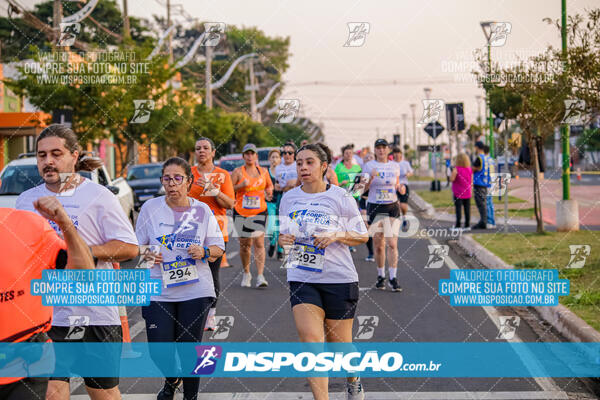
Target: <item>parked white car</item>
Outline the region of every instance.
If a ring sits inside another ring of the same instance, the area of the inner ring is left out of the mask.
[[[24,157],[12,161],[4,168],[0,174],[0,207],[14,208],[16,203],[17,197],[23,192],[33,187],[43,183],[43,181],[38,172],[36,157]],[[133,191],[125,179],[121,177],[112,181],[104,165],[100,166],[102,167],[92,171],[79,171],[80,174],[96,183],[103,185],[116,195],[125,213],[133,223],[134,219],[134,208]]]

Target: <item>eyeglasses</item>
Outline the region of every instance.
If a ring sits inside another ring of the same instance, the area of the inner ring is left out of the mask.
[[[288,154],[286,155],[292,155],[295,153],[292,151],[282,151],[282,154],[284,155]]]
[[[162,176],[161,179],[161,183],[165,185],[168,185],[172,180],[177,185],[181,185],[183,182],[185,177],[181,175],[175,175],[174,177],[166,176]]]

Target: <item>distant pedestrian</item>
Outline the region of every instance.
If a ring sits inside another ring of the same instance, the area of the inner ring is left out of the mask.
[[[470,230],[470,212],[471,196],[473,184],[473,174],[470,161],[468,157],[464,152],[457,155],[455,165],[449,178],[452,183],[452,188],[453,198],[455,206],[456,220],[455,229],[461,229],[461,212],[464,208],[465,217],[464,230]]]
[[[495,219],[495,213],[493,201],[493,197],[488,189],[487,198],[486,199],[487,227],[490,228],[496,228]],[[488,155],[490,150],[489,146],[485,145],[484,150],[486,161],[488,168],[488,188],[493,184],[492,180],[491,178],[496,171],[495,162],[493,158]]]
[[[480,216],[480,221],[471,228],[475,229],[486,229],[487,225],[487,207],[486,202],[489,183],[489,178],[488,163],[484,153],[485,144],[479,141],[475,143],[476,155],[473,164],[473,169],[474,173],[473,178],[473,193]]]

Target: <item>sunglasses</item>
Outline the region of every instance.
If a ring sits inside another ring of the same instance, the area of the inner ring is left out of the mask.
[[[180,175],[175,175],[174,177],[166,176],[162,176],[161,179],[161,183],[165,185],[168,185],[172,180],[177,185],[181,185],[183,182],[185,177]]]
[[[286,155],[292,155],[295,153],[292,151],[282,151],[282,154],[284,155],[288,154]]]

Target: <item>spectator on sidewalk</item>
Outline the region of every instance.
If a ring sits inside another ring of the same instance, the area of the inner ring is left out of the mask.
[[[485,145],[480,141],[475,143],[476,155],[473,164],[473,194],[475,198],[475,202],[480,215],[480,221],[471,228],[473,229],[487,229],[487,206],[486,204],[489,179],[488,167],[484,152]]]
[[[452,183],[452,188],[453,198],[455,206],[456,220],[455,229],[461,229],[461,212],[464,208],[465,217],[464,230],[470,230],[470,213],[471,197],[473,182],[473,173],[470,161],[468,157],[465,153],[459,153],[456,158],[455,165],[449,178]]]
[[[495,219],[495,211],[493,201],[493,197],[489,189],[486,199],[487,226],[489,228],[496,228]],[[496,164],[494,159],[488,155],[490,150],[489,146],[485,145],[484,150],[485,155],[485,159],[488,169],[488,189],[493,184],[492,179],[493,175],[496,171]]]

